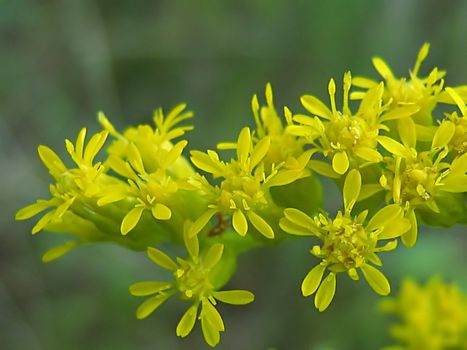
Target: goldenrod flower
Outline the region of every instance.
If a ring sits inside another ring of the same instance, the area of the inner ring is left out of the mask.
[[[251,132],[249,128],[245,126],[240,133],[235,147],[237,159],[231,159],[229,163],[221,160],[215,151],[209,150],[205,153],[198,151],[191,151],[191,159],[194,165],[200,169],[209,173],[215,178],[223,178],[219,186],[212,186],[203,177],[192,182],[205,192],[208,199],[209,209],[194,223],[191,235],[197,235],[216,213],[226,213],[232,216],[232,224],[235,231],[242,236],[246,235],[249,221],[262,235],[270,239],[274,238],[274,232],[271,226],[259,213],[263,210],[268,209],[273,212],[275,207],[269,193],[269,187],[286,185],[307,174],[305,169],[310,156],[310,152],[305,152],[296,159],[296,166],[292,169],[285,168],[283,164],[273,164],[267,169],[263,161],[269,150],[272,138],[265,136],[257,142],[253,143]]]
[[[212,348],[220,342],[220,333],[225,330],[222,318],[215,306],[218,301],[235,305],[242,305],[250,303],[254,300],[254,296],[251,292],[244,290],[217,291],[213,278],[213,270],[222,258],[224,246],[219,243],[213,245],[203,254],[199,255],[199,245],[197,236],[189,238],[189,232],[191,224],[187,223],[184,229],[184,236],[186,248],[189,254],[189,259],[177,258],[177,263],[159,249],[149,247],[147,251],[148,257],[159,266],[173,273],[175,279],[171,282],[141,282],[134,284],[130,287],[130,294],[137,296],[153,296],[140,305],[136,312],[137,319],[143,319],[147,317],[171,296],[178,295],[182,300],[192,303],[178,323],[176,330],[177,336],[186,337],[192,330],[198,317],[200,321],[203,334],[206,341]]]
[[[302,105],[315,116],[295,115],[292,120],[300,124],[288,126],[287,131],[293,135],[303,137],[315,149],[331,160],[332,164],[332,170],[327,164],[314,159],[310,163],[311,168],[317,172],[327,176],[336,177],[346,173],[348,169],[373,163],[377,163],[382,160],[382,156],[377,149],[377,139],[380,129],[389,130],[383,123],[388,120],[403,118],[415,113],[419,108],[411,106],[395,108],[387,111],[387,107],[381,103],[384,89],[382,84],[373,86],[364,97],[357,112],[353,114],[349,107],[349,93],[352,81],[350,72],[346,72],[343,79],[343,100],[342,111],[338,111],[335,100],[336,87],[333,78],[329,82],[328,91],[330,98],[331,110],[317,98],[311,95],[301,96]],[[321,117],[323,121],[316,116]]]
[[[123,135],[117,132],[113,126],[103,114],[99,114],[99,119],[104,128],[117,139],[109,147],[110,156],[107,160],[106,164],[119,175],[127,179],[128,184],[120,183],[108,186],[104,189],[98,202],[101,206],[123,200],[134,202],[133,207],[125,216],[121,224],[121,234],[126,235],[138,224],[144,211],[147,210],[151,212],[153,217],[158,220],[169,220],[173,214],[169,206],[170,199],[181,188],[188,188],[184,181],[195,173],[192,168],[181,154],[189,142],[182,140],[173,145],[172,140],[183,135],[187,130],[191,130],[192,126],[176,126],[180,122],[192,117],[191,111],[182,113],[186,106],[182,104],[177,106],[165,117],[161,109],[156,110],[154,118],[155,129],[148,125],[141,125],[135,128],[127,129]]]
[[[343,189],[344,212],[339,211],[333,220],[327,215],[320,214],[312,218],[297,209],[289,208],[284,211],[284,216],[280,222],[281,228],[288,233],[301,236],[316,236],[323,244],[314,246],[310,252],[322,260],[320,264],[311,269],[304,279],[301,287],[303,296],[309,296],[316,292],[315,305],[319,311],[324,311],[329,305],[334,297],[336,286],[336,273],[345,272],[354,280],[359,280],[358,268],[360,269],[370,286],[380,295],[386,295],[390,293],[390,286],[385,276],[374,265],[381,266],[382,262],[376,253],[395,249],[397,245],[397,238],[410,229],[410,222],[404,217],[402,208],[395,204],[387,205],[381,209],[366,223],[368,209],[353,217],[351,211],[360,194],[361,184],[361,176],[358,170],[352,169],[346,177]],[[379,247],[379,242],[388,239],[392,240]],[[324,274],[327,269],[330,273],[324,278]]]
[[[390,328],[393,337],[402,344],[386,349],[427,350],[467,349],[467,296],[455,284],[448,284],[437,278],[433,278],[425,286],[419,285],[410,279],[404,281],[398,296],[393,299],[385,300],[381,305],[383,311],[398,316],[400,323]]]
[[[32,229],[32,233],[36,234],[50,223],[60,221],[64,215],[78,198],[96,198],[100,193],[102,186],[112,183],[111,178],[105,175],[105,169],[101,162],[94,163],[94,158],[105,143],[108,133],[104,131],[93,135],[85,146],[86,129],[83,128],[79,133],[75,145],[67,139],[65,143],[67,151],[77,167],[68,169],[56,153],[46,146],[42,145],[38,147],[38,151],[40,159],[48,169],[56,183],[49,187],[52,198],[48,200],[40,200],[20,210],[16,214],[16,220],[23,220],[28,219],[44,211],[48,210],[41,218]]]

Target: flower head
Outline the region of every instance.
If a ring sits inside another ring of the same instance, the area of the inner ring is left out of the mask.
[[[388,111],[388,106],[383,104],[382,98],[384,90],[383,84],[373,86],[364,97],[361,102],[358,110],[354,115],[349,106],[349,95],[352,79],[349,71],[344,75],[343,84],[343,102],[341,112],[337,108],[335,98],[336,88],[335,81],[331,79],[328,86],[328,91],[330,98],[331,109],[318,99],[311,95],[302,96],[301,101],[304,107],[316,117],[311,117],[304,115],[296,115],[292,118],[298,125],[287,126],[287,130],[290,134],[304,138],[315,149],[331,160],[332,168],[322,173],[328,167],[319,160],[313,160],[310,164],[311,168],[316,171],[332,177],[336,174],[342,175],[350,168],[374,163],[378,163],[382,160],[382,156],[377,149],[377,139],[380,129],[389,130],[382,122],[394,119],[403,118],[415,112],[418,107],[400,107]]]
[[[455,284],[448,284],[437,278],[433,278],[425,285],[420,285],[409,279],[405,280],[402,285],[399,294],[396,298],[383,301],[381,307],[383,311],[395,315],[400,319],[400,323],[391,328],[391,335],[400,342],[400,348],[407,349],[439,350],[444,349],[467,349],[467,296]]]
[[[148,257],[159,266],[172,272],[174,277],[173,282],[141,282],[134,284],[130,287],[130,293],[136,296],[153,296],[140,305],[136,312],[137,319],[142,319],[148,316],[171,296],[178,295],[183,300],[192,304],[179,321],[176,332],[179,337],[186,337],[192,330],[198,317],[200,321],[203,334],[206,341],[212,348],[220,342],[220,332],[225,330],[224,323],[216,307],[217,301],[235,305],[248,304],[254,300],[254,296],[250,291],[240,290],[218,291],[213,278],[213,270],[222,258],[224,246],[219,243],[212,245],[205,253],[200,255],[198,237],[189,237],[191,223],[186,223],[184,231],[185,246],[189,254],[188,259],[177,258],[177,263],[159,249],[149,247],[147,251]]]
[[[85,146],[86,129],[83,128],[79,133],[75,144],[68,140],[65,141],[67,151],[77,167],[68,169],[55,152],[49,148],[42,145],[38,147],[38,151],[40,159],[48,169],[50,173],[56,182],[49,187],[52,198],[48,200],[39,200],[35,203],[23,208],[16,213],[16,220],[23,220],[28,219],[44,211],[48,210],[41,218],[32,229],[32,233],[36,234],[50,223],[60,221],[64,215],[78,198],[85,200],[89,198],[96,198],[99,194],[103,186],[112,183],[112,179],[105,175],[106,170],[101,162],[94,163],[94,158],[105,143],[108,133],[105,131],[95,134],[90,138],[89,142]]]
[[[353,207],[359,196],[361,187],[361,174],[353,168],[346,177],[343,190],[344,211],[339,211],[333,220],[327,215],[320,214],[312,218],[297,209],[289,208],[284,211],[284,216],[279,223],[283,230],[291,234],[303,236],[314,236],[321,240],[321,245],[315,245],[310,252],[321,260],[320,264],[311,269],[302,282],[302,292],[304,296],[309,296],[316,292],[315,305],[320,311],[324,311],[329,305],[334,297],[336,286],[336,273],[345,272],[354,280],[359,280],[358,268],[360,269],[368,283],[378,294],[387,295],[390,291],[390,286],[386,278],[374,265],[381,266],[382,262],[376,253],[395,249],[397,245],[397,238],[410,229],[410,221],[405,219],[401,207],[395,204],[386,206],[381,209],[368,221],[366,219],[368,212],[367,210],[356,216],[351,215]],[[377,245],[383,240],[392,240],[381,246]],[[323,278],[326,269],[330,273]]]
[[[226,213],[232,216],[232,226],[241,237],[247,234],[249,221],[263,236],[270,239],[274,238],[274,232],[271,226],[259,213],[266,208],[274,208],[274,204],[269,193],[269,188],[273,186],[280,186],[288,184],[308,174],[305,168],[311,153],[305,152],[296,159],[296,166],[292,169],[285,168],[284,163],[278,164],[271,164],[268,169],[263,161],[271,147],[271,139],[268,135],[253,143],[250,129],[246,126],[240,133],[235,148],[237,157],[227,162],[221,161],[216,151],[209,150],[205,153],[198,151],[191,151],[191,160],[196,167],[211,174],[215,178],[223,178],[219,186],[211,186],[204,177],[193,181],[200,189],[204,191],[208,199],[209,209],[194,223],[191,234],[196,236],[216,213]]]

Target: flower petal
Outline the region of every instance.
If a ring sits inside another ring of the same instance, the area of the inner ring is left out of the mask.
[[[390,287],[389,283],[387,279],[381,271],[372,266],[367,264],[362,264],[361,269],[365,278],[374,291],[379,294],[384,296],[390,294]]]
[[[136,296],[146,296],[154,294],[171,287],[171,283],[166,282],[152,281],[145,281],[143,282],[139,282],[134,284],[129,287],[129,291],[131,295]]]
[[[148,257],[155,263],[161,267],[170,271],[175,271],[178,267],[176,263],[167,255],[158,249],[152,247],[148,247],[147,252]]]
[[[245,216],[243,212],[239,209],[236,209],[233,215],[232,222],[234,228],[237,233],[242,236],[245,236],[248,230],[248,224]]]
[[[307,275],[305,277],[302,283],[301,288],[303,296],[307,297],[308,296],[314,293],[318,288],[322,280],[323,275],[326,268],[326,264],[319,264],[309,271]]]
[[[332,118],[332,113],[330,109],[322,102],[317,98],[315,96],[309,95],[305,95],[300,98],[303,107],[307,110],[314,115],[316,115],[329,120]]]
[[[267,238],[272,239],[274,238],[274,232],[270,225],[260,216],[258,215],[254,212],[250,210],[247,214],[249,220],[252,224],[261,234]]]
[[[346,151],[341,151],[343,152],[337,152],[334,156],[332,160],[332,167],[335,172],[341,175],[345,173],[348,170],[349,166],[349,161]]]
[[[331,302],[334,297],[336,288],[336,274],[331,272],[323,281],[320,286],[318,290],[314,300],[316,309],[317,308],[321,313],[329,306]]]
[[[126,215],[122,221],[121,226],[121,231],[122,235],[125,235],[133,229],[138,223],[145,208],[141,206],[138,206],[129,211]]]
[[[361,176],[359,171],[355,169],[351,169],[346,177],[343,188],[343,197],[345,212],[350,213],[359,196],[361,188]]]
[[[136,317],[139,319],[143,319],[147,317],[153,312],[171,296],[170,294],[168,295],[158,295],[151,298],[150,298],[141,304],[136,311]]]
[[[155,218],[159,220],[169,220],[171,217],[172,213],[170,208],[169,208],[165,205],[160,203],[156,203],[155,206],[152,207],[152,214],[154,217]]]
[[[57,259],[68,253],[70,250],[77,246],[77,243],[74,241],[69,241],[61,245],[57,246],[56,246],[48,250],[42,257],[42,262],[47,263]]]
[[[245,290],[229,290],[227,291],[218,291],[213,293],[214,298],[220,301],[228,304],[237,305],[244,305],[253,302],[255,298],[254,294],[249,291]]]
[[[215,266],[220,260],[222,256],[224,248],[224,245],[220,243],[216,243],[211,246],[207,252],[203,260],[203,264],[206,269],[209,269]]]
[[[195,324],[198,310],[198,303],[197,303],[188,308],[187,310],[182,317],[179,322],[177,326],[176,331],[177,336],[182,337],[182,338],[187,336],[192,330]]]
[[[455,133],[456,128],[455,124],[450,121],[443,121],[439,126],[437,129],[433,138],[431,147],[432,149],[445,147],[451,140]]]

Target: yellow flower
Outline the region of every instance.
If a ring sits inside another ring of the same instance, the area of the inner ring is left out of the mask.
[[[353,207],[359,196],[361,187],[361,176],[358,170],[352,169],[347,175],[344,183],[343,192],[344,212],[339,211],[333,220],[327,215],[320,214],[312,218],[297,209],[289,208],[284,211],[284,216],[280,222],[281,228],[288,233],[301,236],[315,236],[323,243],[312,248],[310,253],[323,260],[307,274],[302,283],[301,289],[304,296],[309,296],[316,292],[315,305],[319,311],[324,311],[329,305],[334,297],[336,286],[336,273],[345,272],[354,280],[359,280],[358,268],[360,269],[370,286],[380,295],[386,295],[390,293],[390,286],[385,276],[371,264],[381,266],[382,262],[376,253],[395,249],[397,245],[397,238],[411,228],[410,222],[404,218],[402,208],[395,204],[384,206],[365,225],[368,209],[355,216],[350,215]],[[378,246],[380,240],[391,240],[382,246]],[[324,278],[324,274],[327,269],[330,273]]]
[[[223,178],[219,186],[212,186],[203,178],[193,182],[207,194],[209,205],[209,209],[197,219],[192,228],[192,235],[198,234],[216,213],[226,213],[232,216],[232,224],[235,231],[242,236],[246,235],[249,221],[263,236],[270,239],[274,238],[274,232],[271,226],[259,213],[264,210],[272,211],[275,207],[269,193],[269,187],[286,185],[307,174],[305,169],[311,153],[305,152],[297,158],[297,166],[292,169],[284,168],[283,164],[276,165],[272,164],[270,168],[266,169],[263,161],[271,145],[271,138],[267,135],[254,145],[251,135],[250,129],[245,126],[239,134],[236,146],[237,159],[232,159],[228,162],[223,162],[215,151],[209,150],[205,153],[198,151],[191,151],[193,164],[202,170],[212,174],[214,178]]]
[[[96,198],[99,194],[103,186],[112,183],[112,179],[105,174],[106,169],[100,162],[94,163],[94,158],[105,143],[108,133],[109,132],[105,131],[95,134],[90,138],[89,142],[85,146],[86,129],[83,128],[79,133],[75,145],[67,139],[65,143],[67,151],[77,167],[68,169],[54,151],[47,147],[42,145],[38,147],[38,151],[40,159],[48,169],[56,183],[49,187],[52,198],[47,200],[39,200],[35,203],[23,208],[16,213],[16,220],[23,220],[28,219],[44,211],[48,210],[41,218],[32,229],[32,233],[36,234],[50,223],[59,222],[76,200],[81,199],[85,200],[91,198]]]
[[[121,223],[121,233],[125,235],[135,228],[142,216],[145,210],[150,211],[156,220],[170,220],[173,211],[169,208],[170,199],[182,188],[187,188],[186,179],[194,174],[194,170],[181,154],[189,142],[183,140],[173,144],[173,139],[184,135],[186,131],[191,130],[192,126],[176,126],[181,122],[192,117],[192,112],[183,112],[187,105],[181,104],[172,109],[165,118],[161,109],[156,110],[154,117],[155,129],[148,125],[141,125],[135,128],[128,128],[123,135],[117,132],[113,126],[103,114],[99,114],[99,120],[105,129],[117,139],[109,147],[110,156],[107,160],[106,164],[119,175],[125,178],[129,184],[119,183],[108,186],[102,190],[98,203],[101,206],[124,200],[133,202],[133,208],[126,214]]]
[[[402,236],[402,240],[409,248],[415,244],[417,237],[417,221],[414,210],[423,206],[437,213],[441,212],[435,200],[437,192],[442,191],[452,193],[467,192],[467,154],[456,157],[450,163],[448,160],[449,150],[447,146],[453,135],[452,129],[446,121],[437,128],[433,138],[430,150],[419,152],[415,149],[416,137],[403,137],[404,145],[386,136],[379,136],[378,141],[391,155],[384,158],[385,169],[380,179],[380,184],[387,192],[386,201],[392,201],[408,209],[407,214],[412,223],[412,229]]]
[[[199,255],[199,245],[197,236],[189,238],[190,223],[186,223],[184,230],[184,236],[186,248],[189,254],[189,259],[177,258],[177,263],[160,250],[149,247],[147,251],[148,257],[159,266],[173,273],[174,278],[173,282],[161,282],[155,281],[141,282],[134,284],[130,287],[130,294],[137,296],[152,296],[139,306],[136,312],[137,319],[143,319],[147,317],[164,302],[173,295],[179,295],[182,300],[192,303],[180,320],[176,329],[177,336],[185,337],[192,331],[197,318],[200,319],[202,331],[206,342],[214,348],[220,341],[220,333],[225,330],[224,323],[221,316],[215,306],[218,301],[235,305],[241,305],[251,303],[254,299],[254,295],[250,291],[240,290],[218,291],[212,280],[213,270],[222,258],[224,246],[219,243],[212,245],[205,254]]]
[[[385,300],[381,305],[383,311],[398,316],[400,323],[391,327],[391,335],[402,344],[397,348],[411,350],[467,349],[467,296],[453,284],[448,284],[437,278],[433,278],[424,286],[418,285],[412,280],[408,279],[403,282],[401,289],[397,298]]]
[[[304,138],[315,149],[331,160],[332,167],[318,160],[312,160],[309,165],[313,170],[326,176],[335,177],[346,173],[347,169],[374,163],[378,163],[382,160],[382,156],[377,149],[377,138],[380,129],[389,130],[382,122],[406,117],[417,111],[418,107],[408,106],[400,107],[387,111],[387,107],[381,103],[384,89],[382,84],[373,86],[363,98],[357,111],[354,115],[349,108],[349,93],[352,81],[349,71],[343,77],[343,100],[342,111],[337,110],[335,99],[336,87],[333,79],[329,81],[328,89],[331,105],[331,110],[317,98],[311,95],[301,96],[302,105],[316,117],[301,115],[294,115],[293,120],[300,125],[291,125],[286,128],[290,134]]]
[[[108,146],[108,152],[112,157],[116,157],[125,160],[129,160],[134,153],[130,148],[131,144],[135,145],[139,152],[146,170],[150,173],[162,168],[166,169],[170,176],[174,178],[186,178],[195,174],[185,157],[180,157],[173,161],[171,154],[173,146],[173,140],[179,137],[184,136],[186,132],[194,128],[190,125],[178,125],[182,122],[193,117],[192,111],[185,111],[187,104],[179,104],[169,111],[169,113],[165,116],[161,108],[155,110],[153,120],[156,128],[146,124],[126,129],[123,134],[119,133],[101,111],[98,118],[101,125],[116,139]]]
[[[459,94],[453,88],[446,88],[446,91],[459,108],[461,115],[460,117],[456,112],[446,115],[446,117],[441,123],[440,127],[443,127],[443,133],[439,133],[439,139],[444,141],[451,151],[452,150],[456,155],[461,155],[467,152],[467,111],[466,104]]]

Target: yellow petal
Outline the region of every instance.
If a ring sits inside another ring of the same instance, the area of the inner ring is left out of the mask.
[[[253,170],[266,155],[269,149],[271,141],[270,137],[264,137],[257,143],[253,150],[251,154],[250,165],[250,170]]]
[[[184,233],[183,235],[185,246],[191,257],[194,258],[198,257],[199,253],[199,241],[197,235],[191,236],[191,229],[193,224],[191,221],[187,220],[184,225]]]
[[[329,120],[332,118],[332,113],[330,109],[322,102],[317,98],[315,96],[309,95],[305,95],[300,98],[302,104],[308,111],[314,115],[316,115]]]
[[[248,230],[248,224],[246,218],[244,214],[241,210],[237,209],[234,213],[233,215],[232,222],[234,228],[236,232],[242,236],[245,236]]]
[[[341,176],[340,175],[334,171],[333,167],[328,163],[319,160],[315,160],[313,159],[309,161],[309,167],[315,172],[321,175],[331,178],[337,179]]]
[[[284,216],[293,223],[302,227],[306,228],[310,228],[315,227],[315,225],[314,220],[305,213],[297,209],[293,208],[288,208],[284,210]]]
[[[312,231],[304,227],[298,225],[293,222],[290,221],[286,218],[281,218],[279,222],[279,226],[280,226],[282,230],[290,234],[301,236],[310,236],[314,234]]]
[[[211,347],[215,347],[220,341],[220,332],[212,323],[207,317],[201,317],[201,326],[204,338],[207,344],[211,346]]]
[[[171,284],[166,282],[152,281],[146,281],[144,282],[139,282],[134,284],[129,287],[129,291],[131,295],[136,296],[146,296],[157,293],[163,290],[167,289],[171,287]]]
[[[47,224],[51,222],[51,221],[54,216],[54,210],[52,210],[43,215],[35,225],[32,230],[32,234],[35,234],[42,230]]]
[[[218,331],[223,331],[225,330],[224,325],[224,323],[221,316],[218,311],[211,303],[211,302],[206,299],[202,299],[202,318],[206,318],[211,325]]]
[[[16,213],[15,218],[17,220],[25,220],[30,218],[34,216],[43,211],[51,206],[50,202],[46,200],[38,200],[37,202],[29,205],[21,209]]]
[[[389,283],[387,279],[381,271],[372,266],[367,264],[362,264],[361,269],[365,278],[374,291],[379,294],[384,296],[390,294],[390,287]]]
[[[307,275],[305,277],[302,283],[301,288],[302,294],[306,297],[313,294],[318,288],[322,280],[323,275],[326,268],[326,265],[322,264],[319,264],[309,271]]]
[[[209,269],[213,267],[219,262],[221,258],[223,253],[224,245],[220,243],[216,243],[211,246],[205,256],[203,260],[203,264],[206,269]]]
[[[378,163],[382,161],[383,159],[382,155],[376,150],[368,147],[355,147],[354,149],[354,153],[359,157],[367,161],[374,163]]]
[[[198,310],[198,303],[197,303],[188,308],[187,310],[182,317],[179,322],[177,326],[176,331],[177,336],[182,337],[182,338],[187,336],[192,330],[195,324]]]
[[[198,218],[193,224],[190,229],[190,233],[189,236],[192,237],[196,235],[206,226],[213,216],[217,213],[217,209],[209,209]]]
[[[247,158],[250,151],[251,143],[251,139],[250,130],[248,127],[244,127],[246,128],[243,128],[239,135],[237,142],[237,154],[238,160],[242,163],[246,162]]]
[[[348,170],[349,166],[349,161],[346,151],[341,151],[343,152],[337,152],[334,156],[332,160],[332,167],[335,172],[341,175],[345,173]]]
[[[402,144],[398,142],[393,139],[386,136],[378,136],[377,140],[386,150],[394,155],[396,155],[405,158],[407,157],[407,150]]]
[[[91,164],[95,157],[102,147],[107,139],[108,133],[107,131],[103,131],[101,132],[96,134],[92,136],[87,145],[84,152],[83,159],[85,163],[87,163]]]
[[[237,305],[244,305],[253,302],[255,297],[254,294],[246,290],[230,290],[226,291],[218,291],[213,293],[214,298],[220,301],[228,304]]]
[[[147,317],[153,312],[163,303],[171,296],[169,295],[157,295],[147,300],[141,304],[138,308],[136,312],[136,317],[139,319],[143,319]]]
[[[350,213],[359,196],[361,187],[361,176],[359,171],[355,169],[351,169],[345,179],[343,190],[343,197],[345,212]]]
[[[315,297],[315,306],[321,313],[329,306],[333,299],[335,294],[336,286],[336,277],[335,273],[330,273],[323,281],[320,286]]]
[[[375,68],[381,76],[382,77],[386,80],[394,78],[393,74],[391,70],[387,64],[380,58],[379,57],[375,57],[371,60]]]
[[[138,223],[145,208],[140,206],[134,208],[128,212],[122,221],[121,226],[121,231],[122,235],[125,235],[133,229]]]
[[[399,135],[403,144],[407,147],[414,148],[415,148],[417,140],[416,129],[415,124],[412,118],[402,118],[397,120],[397,124]]]
[[[155,263],[161,267],[170,271],[175,271],[178,267],[176,263],[167,255],[158,249],[152,247],[148,247],[147,252],[148,257]]]
[[[404,245],[410,248],[414,246],[417,240],[418,231],[418,227],[417,220],[414,210],[409,210],[407,214],[407,217],[409,221],[411,226],[409,230],[401,236],[401,239]]]
[[[272,239],[274,238],[274,232],[270,225],[261,217],[254,212],[252,211],[248,211],[247,214],[249,220],[252,224],[261,234],[267,238]]]
[[[40,158],[44,165],[48,168],[51,173],[56,174],[60,174],[66,171],[67,170],[65,166],[57,154],[48,147],[41,145],[38,148],[38,153]]]
[[[391,204],[384,207],[377,212],[370,220],[366,228],[367,231],[372,231],[376,229],[382,228],[386,226],[392,224],[390,223],[398,218],[401,215],[402,211],[401,207],[397,204]]]
[[[42,262],[47,263],[59,258],[62,256],[66,254],[72,249],[77,246],[77,243],[73,241],[69,241],[62,245],[57,246],[52,248],[45,253],[42,257]]]
[[[152,214],[154,217],[155,218],[159,220],[169,220],[171,217],[172,213],[170,209],[165,205],[160,203],[156,203],[152,208]]]
[[[416,113],[420,110],[420,107],[416,105],[405,105],[407,106],[396,107],[392,109],[391,109],[386,113],[382,115],[379,119],[380,122],[385,122],[390,120],[394,120],[409,117]]]
[[[443,121],[436,130],[435,135],[434,133],[431,149],[446,147],[444,146],[448,145],[455,133],[456,128],[455,124],[450,121]]]

